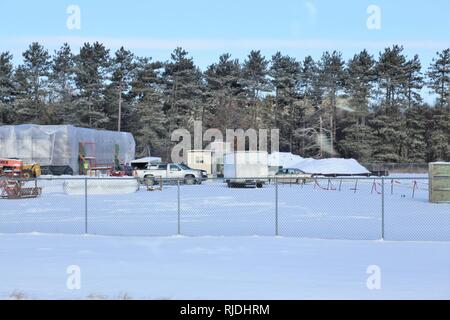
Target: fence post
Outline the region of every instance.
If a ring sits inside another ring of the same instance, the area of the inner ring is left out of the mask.
[[[180,212],[180,181],[181,180],[177,179],[177,234],[180,235],[181,235],[181,229]]]
[[[382,207],[381,209],[382,217],[381,225],[382,223],[381,237],[383,241],[385,237],[385,200],[385,187],[384,189],[385,180],[383,176],[382,178],[382,192],[381,190],[382,196]]]
[[[88,190],[87,192],[88,180],[86,176],[85,179],[85,234],[89,233],[88,232],[88,198]]]
[[[275,235],[277,236],[279,235],[278,222],[278,178],[275,178]]]

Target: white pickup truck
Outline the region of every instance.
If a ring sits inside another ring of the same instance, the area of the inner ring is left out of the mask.
[[[136,171],[137,175],[142,182],[149,185],[157,184],[161,179],[167,181],[171,181],[176,182],[177,180],[183,183],[188,184],[201,184],[203,180],[207,179],[207,173],[200,170],[196,170],[190,168],[184,164],[180,163],[179,164],[173,163],[166,164],[164,163],[159,163],[157,164],[150,164],[146,169],[138,170]]]

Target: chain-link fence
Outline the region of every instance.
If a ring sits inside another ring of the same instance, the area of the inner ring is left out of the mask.
[[[189,236],[283,236],[328,239],[365,239],[450,241],[450,203],[434,204],[428,202],[428,178],[424,176],[404,177],[385,177],[299,178],[270,178],[262,179],[265,183],[262,188],[232,188],[222,179],[209,179],[199,184],[186,184],[183,179],[153,181],[150,187],[133,178],[80,178],[76,177],[40,178],[31,181],[1,180],[2,198],[0,202],[0,233],[27,233],[32,232],[113,235],[169,236],[178,234]],[[38,191],[35,195],[29,189],[38,187]]]
[[[389,171],[387,172],[404,173],[412,174],[415,173],[424,173],[428,172],[429,163],[362,163],[362,165],[371,171],[376,172]]]

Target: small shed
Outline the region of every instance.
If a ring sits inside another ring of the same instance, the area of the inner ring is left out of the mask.
[[[190,168],[200,170],[205,170],[209,176],[217,176],[217,167],[215,159],[215,154],[214,150],[189,150],[187,153],[187,159],[188,163],[187,164]]]
[[[435,162],[429,164],[429,201],[432,203],[437,203],[450,202],[450,162]]]
[[[233,149],[232,148],[231,142],[218,141],[214,141],[205,149],[209,150],[213,150],[214,152],[215,163],[219,165],[223,165],[224,163],[224,155],[230,153],[232,153]]]

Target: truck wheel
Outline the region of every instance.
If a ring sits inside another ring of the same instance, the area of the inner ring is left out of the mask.
[[[185,184],[190,185],[191,185],[195,184],[196,180],[195,182],[195,177],[190,175],[189,175],[187,176],[186,176],[184,180]]]
[[[261,182],[257,182],[256,185],[257,188],[262,188],[263,187],[263,183]]]
[[[147,186],[153,186],[155,184],[155,180],[153,176],[145,176],[144,179],[144,184]]]
[[[71,167],[67,166],[64,170],[63,174],[66,175],[73,175],[73,171]]]

